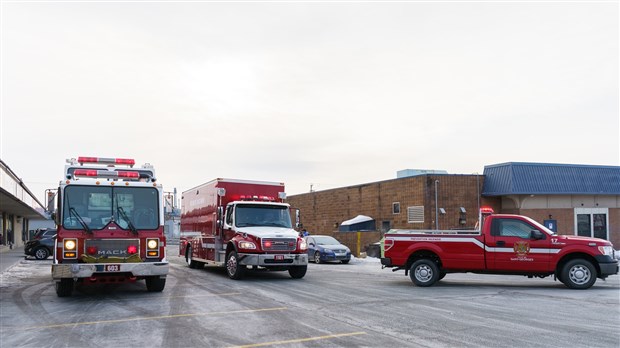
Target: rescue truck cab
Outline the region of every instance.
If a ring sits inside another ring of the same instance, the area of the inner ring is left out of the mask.
[[[59,186],[56,210],[53,215],[58,231],[55,245],[52,272],[58,297],[70,296],[75,284],[132,282],[141,279],[145,280],[148,291],[159,292],[164,289],[169,266],[165,252],[165,240],[163,226],[163,187],[156,182],[154,168],[149,163],[134,169],[135,159],[85,157],[67,160],[63,179]]]

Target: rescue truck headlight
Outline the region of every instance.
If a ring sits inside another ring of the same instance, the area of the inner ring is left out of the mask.
[[[77,240],[75,239],[65,239],[63,242],[63,258],[68,259],[73,259],[77,258]]]
[[[299,244],[300,251],[301,250],[307,250],[307,244],[306,240],[302,239],[301,240]]]
[[[256,245],[254,243],[245,241],[243,241],[239,243],[239,248],[244,249],[256,249]]]
[[[599,246],[598,249],[603,255],[611,256],[613,259],[614,253],[614,251],[612,247],[610,246]]]
[[[157,239],[147,239],[147,257],[155,257],[159,256],[159,240]]]

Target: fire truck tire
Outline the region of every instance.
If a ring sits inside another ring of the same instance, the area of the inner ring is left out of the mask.
[[[231,250],[226,257],[226,268],[229,278],[236,280],[242,279],[245,272],[245,266],[239,264],[238,256],[236,250]]]
[[[596,268],[589,261],[582,259],[575,259],[566,263],[563,268],[561,274],[561,280],[566,286],[572,289],[588,289],[596,282],[597,274]]]
[[[158,276],[153,276],[145,278],[147,290],[150,292],[160,292],[164,290],[166,280],[164,277],[163,279]]]
[[[186,261],[189,267],[193,269],[199,269],[203,267],[204,267],[204,263],[196,261],[192,259],[192,247],[190,246],[188,246],[186,253]]]
[[[414,262],[411,267],[409,273],[410,277],[412,281],[416,286],[425,287],[431,286],[439,280],[440,274],[437,264],[433,260],[429,259],[421,259]]]
[[[55,285],[56,292],[58,297],[67,297],[71,296],[74,287],[74,283],[73,279],[67,278],[63,278],[56,282]]]
[[[294,279],[299,279],[304,277],[307,271],[307,265],[305,266],[296,266],[290,267],[288,271],[290,276]]]
[[[43,247],[40,247],[35,250],[34,255],[37,260],[44,260],[48,258],[50,254],[47,248]]]

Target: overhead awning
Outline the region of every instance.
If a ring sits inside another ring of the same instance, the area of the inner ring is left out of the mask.
[[[376,227],[375,220],[368,216],[363,215],[359,215],[354,218],[342,222],[339,227],[339,232],[360,231],[375,231]]]

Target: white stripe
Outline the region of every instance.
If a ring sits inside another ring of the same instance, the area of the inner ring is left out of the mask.
[[[491,247],[484,244],[480,241],[474,238],[455,238],[431,237],[433,236],[425,237],[402,237],[388,237],[388,239],[396,241],[433,242],[451,242],[468,243],[472,243],[483,249],[488,252],[507,253],[513,253],[515,252],[513,248],[509,248]],[[531,248],[529,253],[539,254],[543,254],[550,253],[555,254],[559,253],[561,249],[535,248]]]

